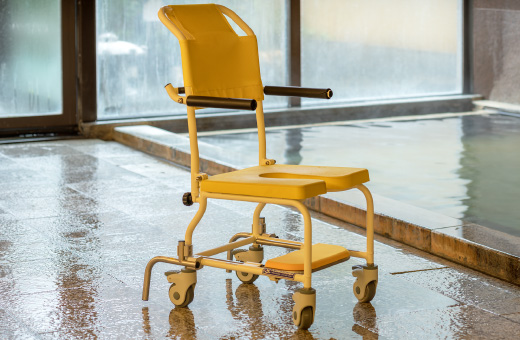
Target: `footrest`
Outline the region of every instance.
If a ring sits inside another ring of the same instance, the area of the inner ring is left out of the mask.
[[[325,244],[320,244],[312,245],[312,268],[313,270],[330,265],[336,262],[345,261],[350,258],[350,254],[347,249],[341,246]],[[280,256],[266,261],[265,266],[267,268],[277,269],[289,271],[304,271],[304,254],[303,250],[297,250],[285,255]]]

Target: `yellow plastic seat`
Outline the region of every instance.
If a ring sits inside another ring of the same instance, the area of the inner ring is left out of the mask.
[[[350,254],[348,250],[342,246],[325,244],[320,243],[312,245],[312,271],[341,261],[345,261],[350,258]],[[267,268],[291,271],[304,271],[304,254],[303,250],[298,250],[266,261],[265,266]]]
[[[262,197],[283,198],[300,200],[323,194],[332,191],[341,191],[349,189],[355,186],[369,181],[369,174],[366,169],[358,168],[314,166],[292,165],[258,166],[213,176],[201,182],[201,190],[205,192],[244,195],[251,195]]]

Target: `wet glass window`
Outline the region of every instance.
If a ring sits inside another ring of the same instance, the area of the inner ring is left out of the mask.
[[[109,119],[127,117],[150,117],[185,113],[185,107],[172,102],[164,90],[164,86],[169,83],[177,87],[183,85],[179,43],[175,37],[159,20],[157,14],[161,7],[171,3],[160,0],[137,1],[115,0],[96,0],[97,66],[97,101],[98,119]],[[253,1],[223,0],[218,3],[233,10],[250,26],[257,35],[262,79],[265,84],[287,85],[286,58],[286,23],[287,19],[285,2],[276,0],[257,0]],[[282,97],[272,97],[265,100],[265,107],[282,107],[287,105],[287,99]],[[207,3],[207,1],[175,1],[175,4],[184,4]]]
[[[61,46],[61,15],[60,0],[2,0],[0,4],[0,118],[30,116],[62,113],[62,69]]]
[[[380,0],[350,1],[340,0],[302,0],[302,86],[329,87],[333,89],[335,101],[356,101],[452,94],[462,93],[462,28],[463,6],[461,0],[394,0],[390,1]],[[312,99],[303,99],[303,104],[318,103]]]

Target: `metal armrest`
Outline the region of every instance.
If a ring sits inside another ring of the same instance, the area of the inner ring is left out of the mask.
[[[330,88],[324,89],[304,88],[300,87],[284,86],[264,86],[264,93],[267,95],[290,96],[301,97],[318,98],[325,99],[329,99],[333,96],[333,92]]]
[[[188,106],[200,108],[222,108],[226,109],[249,110],[256,110],[257,106],[256,100],[252,99],[244,99],[228,98],[205,96],[201,96],[191,95],[186,97],[178,95],[186,93],[184,87],[175,88],[171,84],[167,84],[165,88],[171,99],[181,104],[185,104]]]
[[[252,99],[246,99],[224,98],[219,97],[199,96],[192,96],[187,97],[186,101],[186,105],[188,106],[206,108],[223,108],[227,109],[250,110],[256,110],[257,106],[256,100]]]

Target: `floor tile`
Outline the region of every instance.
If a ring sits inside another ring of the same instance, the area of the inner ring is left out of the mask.
[[[262,276],[252,285],[242,284],[234,274],[208,267],[198,270],[194,301],[186,309],[174,308],[168,297],[169,284],[163,272],[179,268],[160,262],[152,270],[149,301],[141,301],[145,266],[153,256],[176,256],[177,241],[185,238],[185,230],[198,209],[197,205],[187,207],[181,204],[181,196],[190,186],[190,172],[150,158],[132,149],[100,141],[73,140],[6,148],[0,144],[0,162],[10,158],[9,170],[0,170],[0,176],[9,177],[16,167],[37,169],[16,184],[0,182],[0,283],[0,338],[57,339],[168,338],[187,339],[318,339],[489,338],[511,338],[518,334],[520,289],[378,236],[375,243],[375,260],[379,267],[379,278],[376,297],[370,304],[359,304],[352,292],[352,265],[364,262],[357,258],[313,274],[313,286],[317,291],[317,305],[315,321],[309,331],[298,331],[291,321],[294,291],[302,284],[284,281],[276,283]],[[255,203],[210,200],[205,215],[193,233],[194,253],[227,243],[233,234],[250,231]],[[366,240],[360,228],[313,214],[313,242],[339,244],[354,249],[365,249]],[[293,209],[270,205],[262,213],[267,222],[267,231],[286,239],[303,240],[303,218]],[[284,248],[265,247],[265,257],[273,257],[287,253]]]
[[[463,272],[450,268],[437,270],[406,273],[398,276],[405,280],[410,281],[450,297],[461,303],[474,306],[496,314],[507,314],[520,312],[520,291],[518,287],[490,277],[483,277],[477,273]]]

